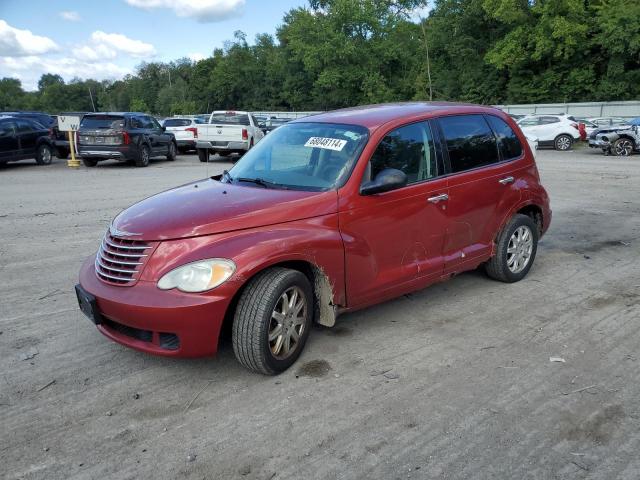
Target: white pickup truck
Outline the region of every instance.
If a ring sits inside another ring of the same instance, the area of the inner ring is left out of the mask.
[[[250,112],[238,111],[214,111],[210,116],[207,124],[201,124],[197,126],[197,141],[196,146],[200,162],[208,162],[210,153],[225,156],[232,153],[244,154],[264,137],[264,132],[258,127],[258,122]]]

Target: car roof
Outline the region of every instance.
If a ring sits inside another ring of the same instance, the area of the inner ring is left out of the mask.
[[[503,116],[507,116],[504,112],[496,108],[472,104],[445,102],[400,102],[394,103],[368,105],[341,109],[305,117],[292,121],[291,123],[311,122],[352,124],[366,127],[373,130],[387,123],[399,120],[423,117],[430,114],[435,115],[441,113],[499,113]]]

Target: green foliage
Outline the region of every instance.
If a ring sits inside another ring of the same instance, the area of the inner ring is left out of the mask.
[[[67,111],[111,111],[132,110],[167,115],[209,112],[215,109],[281,110],[322,110],[368,103],[429,99],[463,101],[489,104],[568,101],[601,101],[639,98],[640,94],[640,0],[406,0],[309,0],[308,6],[287,11],[275,36],[260,33],[251,43],[240,30],[220,49],[215,49],[209,58],[196,62],[183,58],[168,63],[156,62],[141,63],[135,73],[117,81],[73,80],[67,83],[57,74],[42,75],[37,91],[25,92],[17,79],[0,79],[0,109],[36,109],[55,113]],[[415,19],[414,10],[430,5],[427,18]]]

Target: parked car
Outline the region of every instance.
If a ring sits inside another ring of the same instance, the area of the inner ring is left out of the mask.
[[[16,111],[12,112],[0,112],[0,117],[4,117],[25,118],[36,122],[48,128],[51,127],[54,120],[52,116],[42,112],[30,111]]]
[[[61,159],[66,159],[70,153],[70,148],[68,132],[58,130],[58,116],[53,116],[53,122],[50,127],[50,136],[54,145],[56,153],[54,154]],[[69,112],[64,114],[67,115],[77,116],[81,118],[87,113],[85,112]],[[75,137],[76,147],[76,153],[77,151],[77,136]]]
[[[528,115],[522,114],[513,114],[509,113],[508,115],[513,119],[517,121],[527,116]]]
[[[97,254],[83,263],[76,291],[80,307],[104,335],[117,342],[142,351],[165,356],[190,357],[215,354],[223,322],[230,326],[234,351],[241,364],[257,373],[276,374],[288,368],[301,353],[314,321],[332,327],[338,314],[372,305],[419,289],[483,265],[490,277],[503,282],[517,282],[527,275],[535,259],[538,240],[550,226],[551,210],[526,138],[511,118],[498,109],[469,105],[413,103],[355,107],[296,120],[271,132],[225,174],[194,182],[143,200],[118,214],[105,234]]]
[[[580,139],[580,134],[578,124],[572,116],[563,115],[557,115],[543,114],[541,115],[530,115],[518,121],[518,125],[526,135],[531,135],[537,137],[540,146],[551,146],[558,150],[565,151],[571,149],[574,142]]]
[[[585,142],[593,132],[598,129],[598,125],[585,118],[577,118],[576,116],[575,121],[578,123],[580,135],[580,139]]]
[[[163,125],[167,131],[173,133],[176,139],[178,150],[181,152],[185,152],[189,150],[195,150],[197,141],[197,125],[207,123],[198,118],[176,117],[174,118],[169,118],[164,120]]]
[[[640,144],[639,124],[622,127],[620,129],[598,134],[596,138],[595,142],[602,150],[605,155],[612,154],[618,156],[630,156],[632,153],[640,150]]]
[[[625,119],[620,117],[603,117],[595,120],[599,121],[598,128],[589,133],[588,142],[590,148],[595,148],[602,149],[601,143],[598,139],[598,136],[622,130],[629,129],[634,124],[638,124],[640,117],[632,120]],[[604,151],[609,151],[609,149],[605,147]]]
[[[111,159],[126,161],[133,161],[137,167],[146,167],[152,157],[164,156],[171,161],[175,160],[177,153],[177,144],[174,134],[166,131],[154,118],[146,114],[126,112],[127,113],[91,113],[84,116],[81,122],[78,134],[78,151],[85,166],[92,167],[96,166],[99,161]]]
[[[262,129],[265,134],[271,132],[277,128],[293,120],[294,119],[288,118],[273,118],[267,120],[264,125]]]
[[[54,152],[54,147],[49,136],[49,129],[37,122],[27,118],[3,116],[0,119],[0,164],[34,158],[39,165],[47,165],[52,163]]]
[[[242,111],[214,111],[209,118],[207,124],[197,126],[198,135],[197,146],[198,155],[201,162],[208,162],[210,154],[217,154],[224,156],[234,153],[242,155],[248,151],[264,137],[264,133],[260,128],[257,120],[251,113]]]

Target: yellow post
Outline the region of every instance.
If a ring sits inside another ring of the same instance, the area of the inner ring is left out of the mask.
[[[68,167],[76,168],[80,167],[80,161],[76,158],[75,154],[75,150],[74,139],[75,133],[74,131],[70,131],[68,132],[69,140],[69,144],[71,157],[68,161]]]

